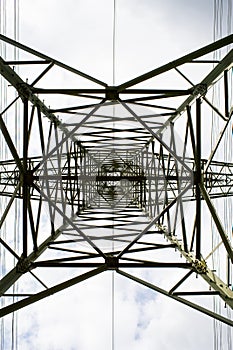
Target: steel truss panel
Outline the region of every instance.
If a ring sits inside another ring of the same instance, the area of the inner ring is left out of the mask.
[[[233,255],[230,233],[226,231],[215,207],[215,201],[219,198],[232,199],[233,163],[228,159],[217,159],[216,156],[231,122],[232,114],[230,99],[229,73],[232,68],[233,56],[232,50],[218,63],[213,64],[208,55],[233,42],[232,35],[118,86],[109,86],[103,82],[19,43],[0,35],[0,40],[20,50],[20,61],[0,59],[0,74],[17,95],[0,114],[0,124],[2,139],[9,150],[11,159],[0,159],[0,192],[6,203],[0,219],[0,228],[12,218],[11,207],[15,200],[21,203],[20,223],[21,227],[18,248],[13,248],[11,232],[0,238],[1,249],[11,258],[0,281],[0,296],[6,299],[6,306],[0,310],[1,317],[107,270],[113,270],[158,292],[168,296],[229,325],[233,324],[229,317],[218,314],[211,309],[212,296],[220,298],[232,309],[233,303],[233,294],[230,280],[213,271],[214,266],[208,267],[207,258],[221,246],[222,255],[230,260],[227,273],[230,274]],[[157,287],[155,282],[144,281],[123,270],[128,268],[141,269],[161,269],[169,282],[171,271],[178,271],[176,282],[172,281],[169,289]],[[36,276],[36,271],[44,271],[47,267],[55,269],[74,269],[79,276],[48,286]],[[8,117],[15,103],[20,103],[18,113],[23,141],[19,150],[14,143]],[[210,146],[207,131],[203,142],[203,131],[207,110],[214,118],[218,119],[221,127],[214,147]],[[220,236],[220,244],[213,251],[203,225],[203,209],[213,219]],[[71,87],[52,86],[46,79],[60,68],[72,82]],[[158,88],[152,80],[172,72],[177,72],[177,87],[173,87],[168,79],[165,88]],[[206,67],[196,83],[183,70],[192,63]],[[24,274],[36,279],[42,289],[27,290],[21,281]],[[211,101],[213,87],[217,84],[222,91],[222,104],[215,107]],[[83,88],[73,89],[74,83],[81,78],[91,86]],[[17,281],[23,293],[12,294],[12,288]],[[12,67],[17,65],[23,67],[21,76]],[[145,89],[134,85],[145,82],[150,82]],[[193,279],[193,275],[201,276],[201,280]],[[198,302],[189,299],[198,295]],[[179,277],[183,268],[185,273],[183,277]],[[36,75],[31,77],[32,66]],[[45,104],[44,95],[51,105]],[[12,296],[19,299],[12,303]]]

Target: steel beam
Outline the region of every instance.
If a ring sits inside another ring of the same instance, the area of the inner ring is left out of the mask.
[[[183,299],[176,295],[172,294],[170,294],[165,290],[139,278],[132,275],[121,270],[117,270],[118,273],[123,276],[153,290],[168,297],[188,306],[209,316],[224,323],[228,325],[233,326],[233,321],[218,314],[212,311],[194,303],[188,300]]]
[[[209,209],[216,226],[220,235],[227,252],[230,258],[232,263],[233,263],[233,249],[231,245],[231,243],[226,233],[218,215],[216,210],[204,185],[201,181],[199,184],[199,185],[201,192]]]
[[[122,250],[120,254],[118,254],[118,258],[122,257],[139,239],[149,231],[149,229],[153,227],[159,220],[172,206],[176,204],[179,199],[187,192],[190,187],[191,186],[187,186],[187,188],[186,188],[181,192],[179,194],[175,199],[165,206],[165,208],[153,219],[151,221],[142,232],[135,237],[127,246],[127,247]]]
[[[126,103],[122,102],[121,103],[132,115],[140,124],[144,126],[145,129],[149,131],[154,138],[173,156],[190,174],[192,173],[192,169],[182,160],[180,156],[179,156],[162,140],[158,135],[158,133],[151,129],[147,124],[147,123],[142,120]]]
[[[106,271],[106,266],[107,265],[103,264],[100,267],[94,270],[90,271],[71,279],[38,293],[16,302],[10,305],[4,307],[0,309],[0,318],[5,316],[10,313],[14,312],[21,309],[22,308],[34,303],[45,298],[61,291],[75,285],[99,274],[105,271]]]
[[[27,46],[20,43],[1,34],[0,35],[0,40],[1,40],[20,49],[40,58],[44,61],[43,63],[47,62],[56,64],[56,65],[82,77],[95,83],[99,85],[106,86],[107,86],[107,84],[95,78],[65,64],[59,61],[41,53]]]
[[[196,167],[195,180],[196,202],[196,218],[195,222],[196,228],[196,258],[199,259],[201,258],[201,192],[199,186],[199,184],[201,180],[201,131],[202,133],[201,126],[201,100],[199,97],[196,102],[196,144],[195,151]]]
[[[46,202],[50,204],[50,206],[56,210],[63,218],[66,224],[67,222],[74,230],[78,232],[78,233],[93,249],[97,251],[98,254],[104,258],[106,257],[104,253],[98,248],[88,236],[84,234],[80,228],[76,225],[75,224],[72,219],[68,218],[62,210],[46,195],[42,189],[40,189],[34,185],[35,188],[46,201]]]
[[[207,90],[214,82],[220,75],[222,75],[225,70],[231,65],[232,65],[233,59],[233,48],[220,62],[200,83],[199,86],[201,86],[205,87],[205,90],[206,91],[201,92],[200,93],[204,95]],[[192,94],[183,102],[177,110],[176,113],[178,115],[182,113],[187,106],[188,105],[189,105],[195,100],[197,96],[196,94]],[[231,36],[233,40],[233,33]]]
[[[210,200],[211,196],[233,195],[231,188],[233,183],[232,164],[215,164],[211,153],[209,163],[201,158],[201,98],[209,86],[224,73],[225,113],[224,119],[229,123],[229,100],[227,76],[227,70],[232,63],[233,54],[232,50],[198,85],[186,90],[160,89],[131,89],[130,86],[172,69],[189,62],[207,53],[220,48],[233,40],[233,35],[214,43],[119,86],[110,86],[46,56],[0,35],[1,39],[42,59],[40,64],[47,64],[44,71],[29,85],[22,80],[6,61],[0,59],[0,68],[2,76],[17,90],[24,104],[24,136],[23,159],[20,159],[4,122],[0,120],[4,136],[14,159],[0,163],[0,184],[3,195],[11,195],[15,186],[23,186],[23,191],[15,192],[0,222],[4,222],[8,209],[15,198],[23,198],[23,256],[14,255],[18,260],[17,265],[0,280],[0,295],[6,295],[5,292],[25,273],[32,273],[31,269],[39,267],[78,268],[98,267],[103,270],[114,270],[118,271],[122,268],[179,268],[189,269],[188,273],[167,292],[154,286],[154,289],[221,321],[226,322],[225,318],[179,297],[179,293],[197,295],[198,291],[177,291],[178,287],[194,273],[200,275],[214,291],[199,292],[203,295],[219,295],[232,309],[233,305],[233,293],[224,282],[209,269],[201,253],[201,200],[205,199],[215,221],[227,253],[233,259],[232,247]],[[59,66],[102,86],[98,89],[38,89],[33,86],[54,66]],[[126,107],[127,118],[116,116],[115,109],[119,96],[134,97],[128,101],[134,102],[185,95],[190,95],[178,109],[162,106],[153,106],[166,110],[159,113],[138,116],[125,102],[119,102],[119,108]],[[88,114],[78,110],[88,106],[77,106],[51,110],[37,97],[35,93],[47,93],[69,94],[87,98],[101,98],[101,103],[91,105],[92,111]],[[187,107],[187,117],[182,156],[177,155],[174,134],[172,133],[171,142],[166,144],[160,132],[182,112]],[[88,273],[63,283],[2,309],[0,315],[5,315],[88,278]],[[132,253],[139,254],[162,248],[178,249],[186,262],[149,261],[142,259],[133,259]],[[41,209],[43,199],[49,204],[52,234],[37,248],[38,229],[41,218]],[[191,249],[189,247],[186,217],[180,202],[181,196],[184,201],[196,200],[195,232],[191,238]],[[34,125],[34,111],[37,111],[41,156],[34,160],[28,157],[29,143],[29,135]],[[65,257],[38,262],[38,257],[49,247],[60,251]],[[76,123],[62,124],[52,111],[76,114]],[[47,155],[42,122],[42,115],[46,116],[52,123],[49,133],[47,145]],[[196,123],[196,139],[194,135],[190,105],[197,98]],[[57,212],[66,224],[55,230],[53,222]],[[28,256],[27,231],[32,234],[33,252]],[[186,155],[189,132],[194,156],[189,158]],[[83,242],[87,243],[90,252],[86,254],[75,247]],[[78,203],[77,215],[69,218],[66,210],[69,204],[75,213],[76,203]],[[102,240],[112,245],[107,253],[98,247]],[[101,110],[96,113],[101,106],[112,106],[113,113],[102,114]],[[118,126],[123,120],[129,124],[132,120],[136,128],[126,127],[124,130]],[[34,215],[31,198],[39,199],[37,214]],[[45,182],[48,192],[40,191],[37,181]],[[114,197],[114,187],[120,184],[124,191]],[[159,121],[157,126],[156,118],[166,116],[166,124]],[[160,239],[164,235],[170,243],[162,245]],[[155,139],[159,142],[160,152],[155,153]],[[33,104],[30,118],[28,111],[28,100]],[[133,133],[125,139],[116,133]],[[175,224],[181,216],[181,233]],[[53,130],[55,135],[55,147],[50,143]],[[120,172],[114,165],[114,161],[122,163]],[[38,60],[34,62],[18,62],[18,64],[39,64]],[[98,236],[93,230],[103,229],[103,234]],[[78,140],[79,127],[82,133],[83,141]],[[214,164],[217,169],[214,173],[208,166]],[[195,168],[195,184],[190,181]],[[160,190],[156,180],[164,180]],[[0,240],[4,247],[12,253],[11,248]],[[196,252],[191,252],[196,237]],[[175,233],[181,235],[182,243],[176,238]],[[62,232],[68,237],[57,239]],[[125,247],[120,249],[115,246],[117,242]],[[174,221],[170,216],[174,205]],[[57,127],[63,132],[59,139]],[[53,164],[52,155],[59,161]],[[104,185],[109,186],[105,194],[103,189]],[[161,198],[159,191],[167,191]],[[168,229],[163,228],[162,223],[167,223]],[[40,171],[43,164],[46,173]],[[202,174],[202,169],[207,162],[207,166]],[[115,100],[111,104],[105,100]],[[97,268],[93,274],[100,273]],[[105,259],[105,264],[101,262],[101,258]],[[65,192],[58,193],[58,188]],[[132,259],[126,256],[131,253]],[[51,167],[47,164],[51,159]],[[37,280],[46,288],[42,281]],[[221,135],[226,131],[226,125]],[[141,214],[141,220],[136,217]],[[73,159],[71,152],[75,152]],[[103,95],[103,99],[97,95]]]
[[[179,241],[176,236],[168,232],[166,228],[161,226],[161,230],[162,230],[166,238],[173,244],[175,244],[177,249],[186,260],[188,262],[192,264],[193,268],[193,272],[200,276],[209,284],[211,288],[218,292],[220,296],[224,301],[228,305],[233,309],[233,291],[212,271],[208,267],[204,259],[197,259],[192,252],[187,253],[184,249],[182,242]]]
[[[185,63],[191,62],[196,59],[213,51],[221,48],[232,43],[233,43],[233,34],[232,34],[228,36],[215,42],[195,51],[182,57],[164,65],[151,71],[131,80],[122,84],[118,86],[118,92],[120,92],[130,87],[152,78],[163,73],[164,73]]]
[[[11,153],[18,167],[20,172],[23,173],[23,166],[20,160],[18,153],[16,149],[9,133],[3,119],[1,113],[0,115],[0,128],[8,146]]]
[[[31,263],[38,259],[41,254],[48,248],[49,244],[53,242],[60,236],[67,225],[63,225],[53,233],[45,240],[39,245],[37,250],[29,254],[26,259],[19,259],[18,264],[0,280],[0,298],[25,272],[30,271]]]

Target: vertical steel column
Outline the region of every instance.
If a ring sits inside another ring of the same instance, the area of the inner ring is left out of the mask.
[[[139,185],[139,190],[140,194],[139,192],[140,204],[141,208],[145,207],[144,206],[144,191],[142,182],[140,182]],[[145,171],[146,174],[146,170],[143,163],[144,155],[144,151],[142,151],[144,150],[140,151],[139,156],[139,163],[137,164],[140,164],[140,168]],[[135,163],[134,169],[136,170],[136,165]]]
[[[144,195],[145,209],[148,213],[150,217],[151,215],[151,182],[150,180],[147,182],[148,186],[148,193],[147,195],[146,184],[143,182]],[[151,166],[149,158],[149,146],[147,145],[145,149],[146,153],[146,161],[145,170],[148,177],[149,179],[151,176]]]
[[[80,173],[80,162],[81,164],[80,157],[80,148],[76,141],[73,145],[74,149],[73,155],[74,167],[75,176],[77,180],[75,181],[77,190],[76,197],[77,195],[77,208],[76,212],[79,213],[81,209],[82,206],[80,200],[80,190],[81,186]]]
[[[23,202],[22,217],[23,223],[22,221],[23,227],[23,257],[27,257],[28,243],[27,238],[28,240],[28,233],[27,214],[27,210],[29,197],[29,193],[27,179],[27,174],[28,152],[28,144],[29,140],[28,129],[28,100],[27,98],[23,98],[23,128],[24,132],[23,139]]]
[[[85,163],[84,165],[85,157],[85,152],[80,146],[80,175],[82,175],[81,185],[82,191],[81,190],[82,198],[81,196],[82,204],[82,209],[86,208],[85,207],[85,191],[84,182],[86,181],[85,176]]]
[[[226,69],[224,72],[224,88],[225,106],[225,114],[226,118],[229,118],[229,98],[228,81],[228,72]],[[229,254],[227,256],[227,285],[230,286],[231,284],[230,273],[231,275],[231,266]],[[228,124],[229,123],[225,124],[228,125]]]
[[[179,203],[178,205],[177,203],[176,214],[176,221],[178,217],[178,211],[180,208],[181,221],[182,229],[182,233],[184,248],[187,253],[188,251],[188,247],[186,234],[186,230],[184,217],[184,213],[182,199],[181,199]],[[179,165],[176,159],[174,159],[174,170],[177,178],[176,183],[177,181],[177,190],[179,194],[181,190],[181,185],[179,177]],[[173,147],[174,152],[177,153],[175,136],[174,129],[174,122],[170,123],[171,137],[171,148]],[[182,166],[180,175],[182,176],[182,174],[184,170],[184,169]],[[184,151],[185,149],[185,144],[184,146]],[[184,153],[183,155],[183,160],[184,158]],[[174,228],[175,230],[175,226],[174,224]]]
[[[225,105],[225,114],[226,118],[229,118],[229,97],[228,80],[228,72],[226,69],[224,72],[224,89]]]
[[[199,185],[201,181],[201,98],[197,98],[196,103],[196,145],[195,149],[196,157],[196,258],[199,259],[201,258],[201,191]]]

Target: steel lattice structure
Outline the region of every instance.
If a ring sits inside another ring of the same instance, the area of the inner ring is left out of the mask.
[[[232,326],[233,321],[205,306],[206,300],[211,300],[213,295],[223,300],[229,307],[233,308],[233,293],[230,287],[230,274],[233,255],[230,235],[226,231],[215,208],[215,198],[232,197],[233,164],[228,160],[215,157],[231,121],[232,109],[230,102],[232,91],[230,80],[233,58],[232,50],[220,61],[213,61],[211,54],[233,43],[233,34],[118,86],[111,86],[0,34],[0,39],[6,44],[19,49],[21,59],[17,61],[0,59],[0,72],[2,77],[17,95],[0,115],[0,126],[4,141],[12,155],[11,159],[0,159],[0,193],[8,199],[0,220],[0,228],[10,216],[13,201],[19,201],[21,208],[20,233],[18,248],[13,248],[13,235],[10,231],[4,239],[0,237],[0,243],[10,259],[0,282],[0,296],[8,301],[0,311],[1,317],[107,270],[113,270],[122,275]],[[12,288],[16,282],[20,283],[22,277],[28,274],[36,277],[36,271],[47,268],[85,270],[87,271],[47,288],[38,277],[40,288],[28,290],[20,286],[17,301],[12,302]],[[220,276],[208,266],[205,256],[211,252],[210,232],[206,232],[202,210],[203,206],[210,213],[219,233],[223,251],[229,262],[228,277]],[[169,277],[178,269],[180,277],[168,287],[160,286],[137,277],[127,269],[164,269]],[[18,117],[23,139],[22,147],[18,150],[13,141],[10,128],[4,117],[16,103],[20,104]],[[208,136],[206,142],[202,137],[206,122],[207,109],[218,120],[221,126],[215,146],[209,150]],[[216,83],[221,91],[221,106],[216,106],[210,101]],[[200,69],[195,82],[185,71],[187,65]],[[56,83],[56,74],[59,69],[66,74],[62,84]],[[165,88],[157,88],[155,78],[162,79]],[[49,107],[43,100],[43,95],[52,101]],[[20,75],[14,70],[14,66],[20,66]],[[169,77],[170,73],[177,75],[172,81]],[[208,149],[207,156],[203,156],[203,148]],[[47,222],[43,214],[43,207],[47,213]],[[190,282],[191,289],[183,287]]]

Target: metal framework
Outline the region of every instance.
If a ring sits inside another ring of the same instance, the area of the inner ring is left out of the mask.
[[[230,234],[226,231],[215,206],[216,199],[233,196],[233,163],[224,159],[215,159],[226,132],[229,128],[232,115],[230,78],[233,60],[233,49],[220,62],[210,59],[213,52],[233,43],[233,34],[118,86],[109,86],[103,82],[8,38],[0,34],[0,40],[7,45],[20,49],[20,61],[0,59],[0,71],[2,78],[18,94],[0,114],[0,127],[4,141],[12,155],[11,159],[0,159],[0,193],[7,198],[0,220],[0,228],[8,220],[12,220],[11,208],[14,201],[19,201],[21,208],[19,247],[13,248],[13,234],[9,231],[5,237],[0,237],[1,248],[9,258],[0,282],[0,296],[6,300],[5,305],[0,311],[1,317],[107,270],[111,270],[232,326],[233,322],[229,317],[214,312],[210,301],[214,295],[233,308],[233,294],[230,277],[233,254]],[[221,276],[208,265],[206,256],[214,253],[210,244],[211,232],[206,232],[203,210],[211,216],[220,235],[222,254],[228,259],[227,276]],[[75,270],[78,275],[48,287],[35,273],[47,268]],[[169,288],[144,280],[134,275],[135,268],[162,270],[170,283]],[[16,103],[20,104],[18,116],[23,143],[18,150],[12,139],[9,123],[12,108]],[[220,130],[215,146],[210,150],[208,139],[210,132],[205,130],[205,141],[203,137],[208,113],[219,119]],[[19,282],[25,274],[37,279],[38,284],[32,291]],[[216,106],[210,101],[216,83],[221,91],[221,106]],[[193,80],[186,71],[186,67],[200,69],[200,74]],[[65,76],[64,82],[51,87],[60,69]],[[20,286],[18,294],[13,294],[12,289],[16,281]],[[164,86],[159,88],[156,79],[162,79]],[[20,74],[16,73],[14,66],[20,66]],[[175,283],[170,276],[177,276]],[[72,88],[83,84],[84,88]],[[177,75],[170,80],[169,74]],[[52,105],[45,104],[43,97]]]

